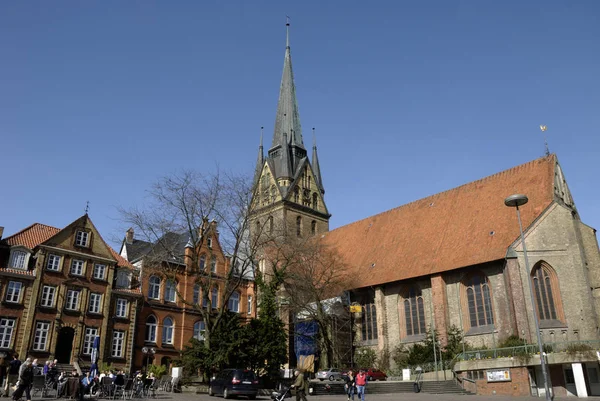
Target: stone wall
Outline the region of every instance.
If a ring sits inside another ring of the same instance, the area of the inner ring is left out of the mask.
[[[476,385],[470,382],[464,381],[465,390],[476,393],[479,395],[495,395],[518,396],[529,396],[531,391],[530,387],[528,369],[525,367],[517,367],[515,368],[510,368],[511,381],[505,382],[487,382],[487,379],[480,380],[476,380]],[[467,376],[467,372],[464,372],[459,375],[463,378]]]

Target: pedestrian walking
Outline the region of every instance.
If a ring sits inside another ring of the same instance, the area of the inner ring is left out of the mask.
[[[307,391],[308,393],[308,382],[305,378],[303,373],[299,370],[295,370],[294,375],[297,377],[294,383],[291,387],[296,389],[296,401],[307,401],[306,396]]]
[[[364,370],[362,368],[359,373],[357,375],[355,379],[356,386],[357,390],[357,396],[359,400],[364,401],[365,401],[365,393],[367,381],[367,376]]]
[[[30,390],[33,383],[33,374],[34,376],[31,360],[28,358],[22,366],[21,366],[17,388],[13,394],[13,401],[18,401],[22,397],[23,393],[25,393],[27,401],[31,401],[31,394]]]
[[[19,375],[19,371],[22,364],[18,357],[18,353],[14,353],[12,360],[8,364],[8,377],[6,381],[5,388],[5,396],[8,397],[13,386],[17,383]]]
[[[345,388],[347,396],[347,400],[350,401],[350,399],[354,401],[355,387],[355,380],[354,373],[350,369],[345,377]]]
[[[8,370],[6,361],[4,357],[0,357],[0,396],[2,396],[5,388],[4,385],[4,380],[8,381]]]

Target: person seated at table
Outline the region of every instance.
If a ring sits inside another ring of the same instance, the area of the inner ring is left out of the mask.
[[[121,386],[125,385],[125,380],[124,375],[122,370],[119,370],[116,375],[115,377],[114,384],[118,386]]]

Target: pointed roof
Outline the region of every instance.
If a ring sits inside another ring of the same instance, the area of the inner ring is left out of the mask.
[[[314,132],[315,130],[313,127],[313,144],[312,163],[312,167],[315,178],[317,182],[318,187],[323,195],[325,192],[322,180],[320,169],[320,165],[318,159],[317,153],[316,136]]]
[[[530,226],[554,201],[554,177],[556,165],[556,156],[552,154],[496,174],[344,226],[323,235],[325,241],[335,249],[349,266],[350,273],[361,276],[361,287],[371,286],[449,271],[463,267],[504,259],[508,248],[520,236],[515,210],[504,205],[504,199],[515,192],[528,195],[529,202],[520,208],[524,228]]]
[[[304,149],[295,87],[293,75],[292,63],[289,42],[289,21],[286,25],[286,47],[283,71],[280,88],[273,139],[271,145],[272,149],[278,145],[283,145],[284,138],[283,133],[287,134],[287,140],[290,146],[297,146]]]
[[[289,149],[287,141],[287,135],[285,132],[283,135],[282,147],[282,151],[281,149],[282,154],[279,171],[276,171],[277,177],[285,177],[292,178],[292,168]]]
[[[32,250],[36,247],[46,242],[63,230],[61,229],[39,223],[33,223],[33,224],[22,230],[4,239],[3,242],[10,246],[22,245]],[[114,249],[108,245],[107,245],[112,255],[117,261],[117,265],[120,267],[133,267],[129,262],[116,253]],[[76,220],[76,221],[81,219],[81,217]]]

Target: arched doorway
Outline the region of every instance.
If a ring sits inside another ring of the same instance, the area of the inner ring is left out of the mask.
[[[57,340],[57,344],[55,352],[55,357],[59,363],[70,363],[74,337],[75,333],[74,329],[70,327],[62,327],[59,332]]]

